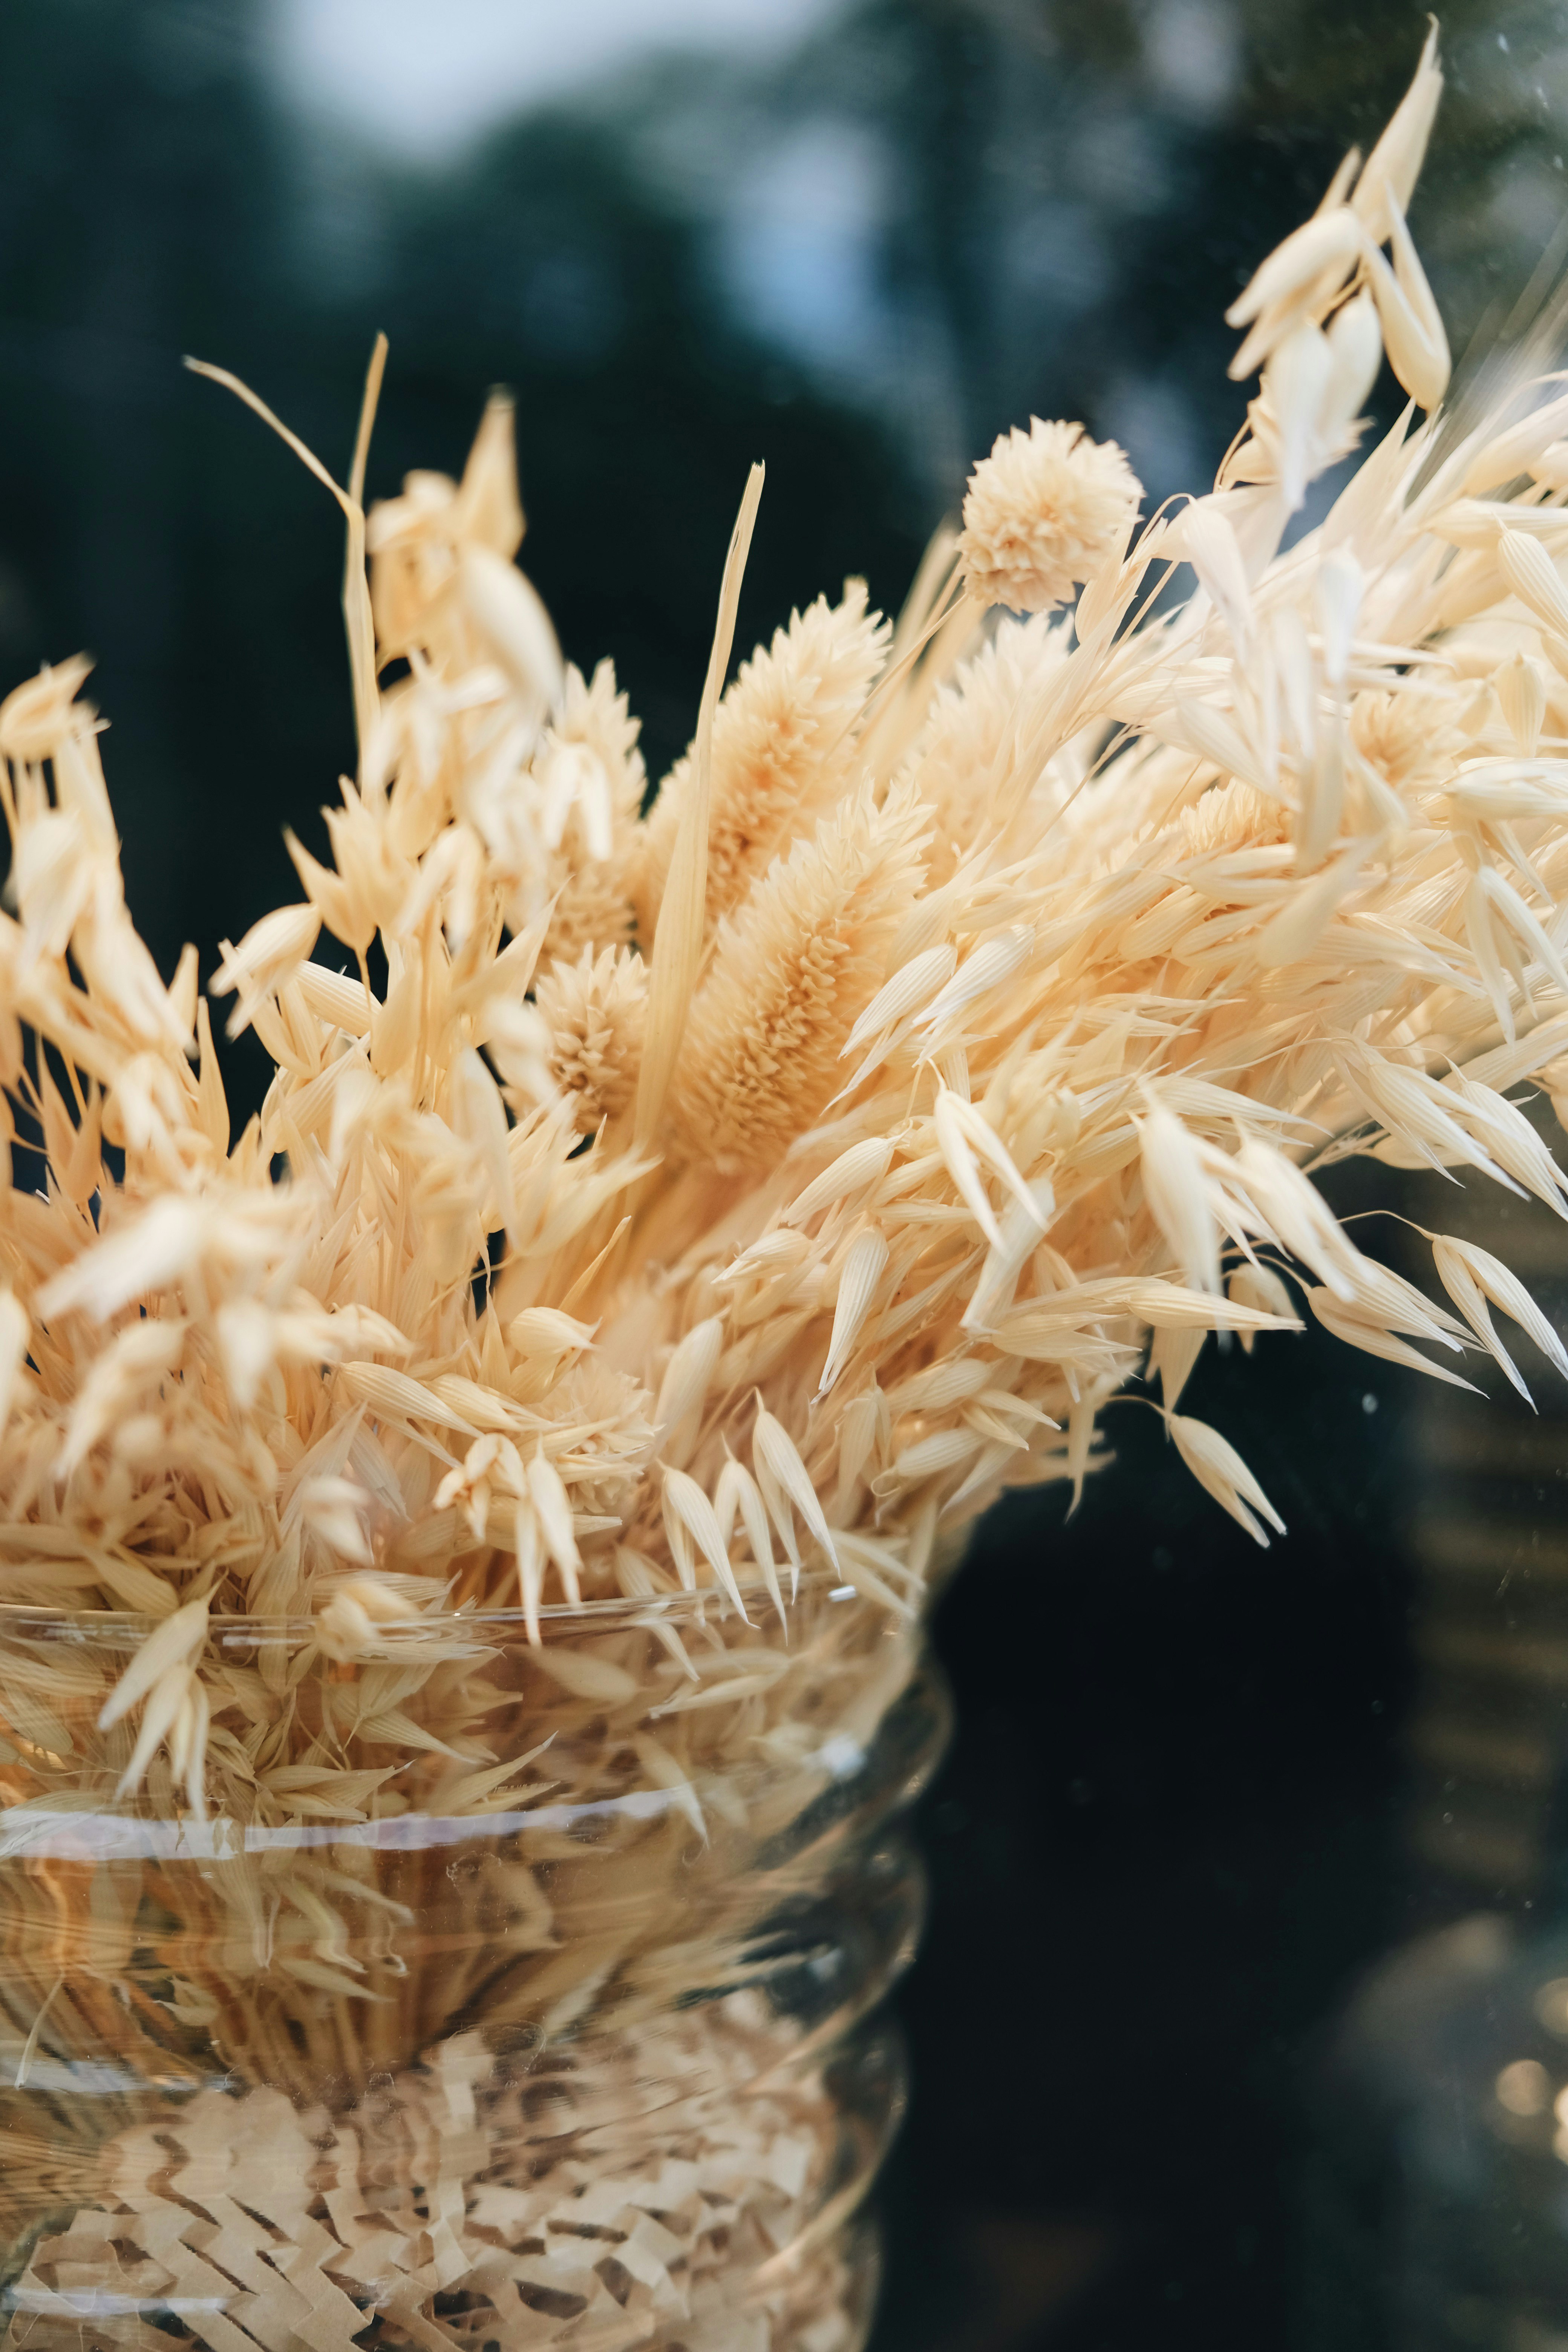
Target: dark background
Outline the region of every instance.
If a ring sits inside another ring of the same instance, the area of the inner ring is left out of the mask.
[[[255,419],[178,367],[185,351],[236,369],[341,470],[374,331],[393,346],[369,481],[385,495],[410,464],[457,470],[489,384],[517,388],[530,567],[578,662],[613,653],[657,777],[691,729],[724,544],[748,462],[765,457],[769,481],[741,613],[742,646],[853,570],[895,609],[924,541],[995,432],[1038,411],[1121,438],[1154,499],[1206,482],[1241,414],[1220,312],[1263,252],[1310,208],[1346,144],[1374,136],[1419,53],[1425,10],[1396,0],[862,0],[759,61],[742,47],[642,58],[432,159],[313,105],[276,69],[279,19],[248,0],[10,0],[0,21],[0,687],[83,646],[92,652],[132,907],[165,972],[189,937],[203,959],[295,889],[279,828],[304,831],[351,751],[336,509]],[[1415,1862],[1405,1831],[1417,1570],[1407,1541],[1421,1403],[1412,1377],[1310,1339],[1205,1359],[1188,1396],[1244,1449],[1291,1531],[1262,1554],[1170,1462],[1154,1415],[1123,1405],[1107,1416],[1117,1461],[1068,1525],[1057,1489],[990,1522],[936,1621],[961,1728],[923,1819],[935,1902],[925,1950],[901,1996],[918,2087],[887,2188],[890,2268],[876,2352],[1285,2345],[1311,2294],[1295,2190],[1321,2028],[1368,1958],[1421,1922],[1500,1894]],[[1558,7],[1462,0],[1445,16],[1451,85],[1415,220],[1458,348],[1498,332],[1562,224],[1568,34]],[[247,1108],[259,1079],[247,1041],[233,1054],[230,1095]],[[1345,1172],[1347,1204],[1395,1196],[1387,1180]]]

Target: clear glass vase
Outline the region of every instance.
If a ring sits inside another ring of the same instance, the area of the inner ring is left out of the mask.
[[[310,1624],[214,1619],[204,1664],[224,1806],[194,1819],[161,1753],[134,1796],[118,1796],[136,1722],[98,1727],[105,1698],[153,1627],[127,1615],[0,1610],[0,2340],[47,2352],[195,2340],[220,2352],[567,2346],[595,2352],[847,2352],[864,2339],[876,2285],[876,2242],[858,2209],[901,2108],[901,2057],[878,2004],[913,1951],[923,1893],[904,1818],[942,1746],[946,1712],[914,1626],[846,1589],[806,1584],[783,1629],[709,1593],[544,1612],[538,1647],[510,1615],[385,1627],[352,1660],[327,1657]]]

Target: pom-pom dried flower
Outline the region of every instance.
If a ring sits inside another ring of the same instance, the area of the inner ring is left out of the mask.
[[[959,559],[967,587],[981,602],[1026,613],[1046,612],[1070,600],[1077,586],[1095,579],[1121,557],[1142,495],[1142,488],[1117,444],[1094,442],[1079,425],[1036,419],[1026,434],[1020,427],[998,437],[990,455],[973,473],[963,504]]]

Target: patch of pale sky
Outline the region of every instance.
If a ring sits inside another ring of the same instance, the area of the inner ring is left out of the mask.
[[[291,100],[346,121],[384,146],[437,162],[481,131],[528,107],[586,86],[661,49],[699,47],[759,56],[785,47],[831,12],[836,0],[445,0],[437,7],[428,0],[275,0],[270,45],[273,74]]]

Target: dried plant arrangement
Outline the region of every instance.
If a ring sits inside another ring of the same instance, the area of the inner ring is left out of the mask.
[[[1568,1074],[1568,394],[1526,385],[1461,426],[1443,419],[1447,346],[1405,219],[1441,88],[1434,33],[1398,112],[1233,304],[1237,379],[1262,378],[1212,492],[1149,517],[1123,453],[1059,422],[999,439],[890,628],[854,582],[783,626],[724,686],[761,470],[742,501],[693,745],[653,800],[611,667],[571,667],[523,572],[510,406],[492,398],[460,482],[425,473],[365,515],[362,491],[381,353],[346,487],[288,438],[343,507],[359,768],[326,813],[330,866],[289,837],[302,895],[226,947],[211,987],[276,1065],[262,1110],[234,1138],[194,950],[166,986],[130,922],[83,660],[20,685],[0,709],[13,913],[0,917],[0,1054],[9,1101],[43,1132],[47,1181],[0,1192],[0,1594],[20,1628],[0,1659],[0,1835],[21,1872],[0,1936],[0,2011],[16,2082],[110,2042],[125,2058],[128,2105],[105,2097],[16,2273],[26,2311],[55,2314],[117,2195],[116,2262],[268,2273],[237,2344],[476,2343],[500,2322],[419,2301],[460,2276],[430,2217],[490,2247],[517,2342],[649,2343],[671,2294],[689,2345],[742,2342],[731,2320],[696,2321],[690,2283],[792,2204],[826,2143],[801,2117],[826,2095],[808,2032],[742,2136],[689,2126],[688,2251],[666,2190],[584,2155],[503,2214],[473,2149],[398,2177],[437,2184],[357,2268],[374,2136],[426,2150],[475,2134],[475,2033],[528,2030],[535,2059],[611,2017],[638,2080],[692,1945],[690,1842],[709,1838],[704,1933],[743,1927],[719,1819],[758,1851],[801,1822],[832,1779],[835,1742],[870,1756],[910,1685],[923,1594],[1003,1487],[1089,1475],[1106,1405],[1141,1373],[1188,1469],[1263,1544],[1280,1520],[1226,1435],[1179,1409],[1205,1338],[1322,1326],[1351,1346],[1451,1382],[1476,1347],[1519,1383],[1494,1309],[1568,1374],[1559,1337],[1508,1267],[1466,1241],[1432,1238],[1442,1303],[1368,1257],[1332,1217],[1308,1171],[1352,1151],[1490,1180],[1565,1213],[1566,1181],[1512,1094]],[[410,1816],[552,1837],[550,1890],[520,1861],[483,1877],[483,1948],[411,1969],[388,1923],[424,1916],[433,1864],[395,1835]],[[323,2154],[295,2222],[241,2193],[237,2089]],[[568,2192],[617,2248],[588,2286],[541,2284],[545,2211]],[[1411,402],[1309,531],[1289,538],[1314,481],[1355,449],[1384,355]],[[761,2017],[735,1985],[680,2029],[717,2084]],[[851,2342],[817,2236],[818,2319],[757,2317],[755,2344]],[[147,2080],[185,2084],[188,2147],[149,2142],[132,2093]],[[107,1821],[143,1824],[132,1909],[96,1863]],[[151,1906],[184,1925],[158,1992],[136,1974]],[[734,2190],[750,2218],[713,2238],[701,2200]],[[352,2282],[395,2272],[374,2336]],[[385,2080],[397,2121],[366,2134],[367,2084]],[[574,1805],[615,1815],[586,1864]],[[104,1629],[73,1646],[49,1631],[62,1608]],[[8,2179],[43,2161],[18,2121]]]

